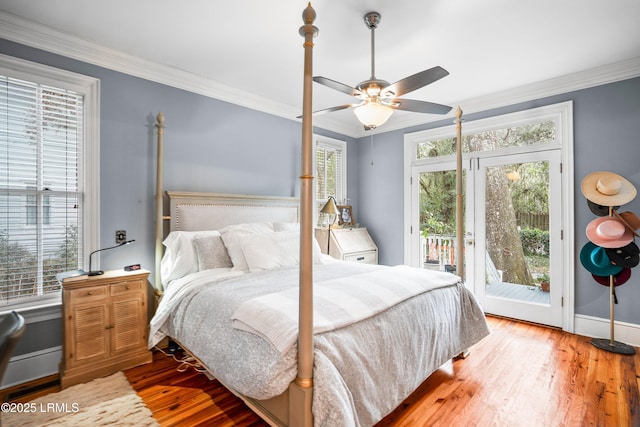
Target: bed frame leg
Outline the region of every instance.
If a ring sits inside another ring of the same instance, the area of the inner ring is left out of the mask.
[[[462,352],[454,357],[454,360],[458,360],[465,359],[469,356],[471,350],[467,349]]]
[[[313,427],[313,419],[311,411],[312,403],[312,387],[302,387],[293,382],[289,385],[289,427]]]

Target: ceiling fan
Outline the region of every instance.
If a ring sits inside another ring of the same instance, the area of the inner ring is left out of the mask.
[[[352,108],[359,120],[367,130],[373,129],[385,123],[395,110],[399,110],[435,114],[447,114],[452,108],[448,106],[424,101],[397,98],[403,95],[432,83],[448,75],[448,71],[439,66],[422,71],[391,84],[375,77],[375,30],[380,22],[381,16],[378,12],[369,12],[364,17],[365,24],[371,31],[371,77],[367,80],[361,82],[354,88],[331,79],[320,76],[313,77],[313,81],[360,99],[360,103],[352,104],[347,104],[316,111],[313,114],[322,114]]]

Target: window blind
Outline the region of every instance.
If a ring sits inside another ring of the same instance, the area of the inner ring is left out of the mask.
[[[0,305],[5,305],[52,294],[61,291],[55,275],[59,272],[76,269],[82,264],[82,206],[81,177],[84,141],[84,116],[83,95],[72,91],[0,75]]]
[[[317,141],[316,148],[316,200],[326,202],[329,196],[333,196],[338,201],[344,199],[343,189],[343,149]]]

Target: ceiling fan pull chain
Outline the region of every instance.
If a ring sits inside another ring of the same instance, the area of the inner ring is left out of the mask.
[[[371,161],[370,165],[373,166],[374,166],[374,159],[373,148],[374,150],[373,143],[373,134],[371,134],[370,143],[370,149]]]

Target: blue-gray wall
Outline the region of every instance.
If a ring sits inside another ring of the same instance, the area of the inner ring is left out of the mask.
[[[576,269],[575,312],[579,314],[609,319],[609,288],[597,284],[579,262],[579,251],[588,240],[584,232],[587,224],[595,217],[589,210],[580,190],[581,180],[591,172],[603,170],[615,172],[625,177],[640,190],[640,77],[475,114],[464,115],[465,122],[566,101],[573,101],[574,145],[574,170],[568,171],[574,176]],[[388,209],[403,206],[403,143],[404,134],[421,130],[452,125],[451,120],[374,135],[373,150],[374,165],[371,167],[371,144],[368,136],[359,140],[358,191],[358,219],[370,229],[372,236],[379,247],[381,263],[390,265],[403,263],[403,209]],[[640,312],[637,308],[640,297],[640,266],[632,270],[632,276],[628,283],[616,289],[619,302],[615,307],[615,320],[640,325]],[[640,214],[640,196],[633,201],[622,207],[621,211],[629,210]]]
[[[164,112],[166,119],[165,148],[165,189],[262,194],[285,196],[298,195],[298,185],[301,131],[300,123],[263,113],[109,70],[0,39],[0,53],[9,55],[99,78],[101,82],[101,145],[100,152],[101,182],[100,191],[101,215],[100,234],[103,247],[113,243],[115,230],[125,229],[135,244],[102,253],[102,269],[115,269],[131,263],[139,263],[153,271],[154,237],[154,207],[156,143],[154,121],[157,112]],[[596,170],[609,170],[621,174],[640,188],[640,78],[619,82],[464,117],[468,121],[568,100],[574,101],[575,169],[574,173],[576,205],[576,247],[578,251],[587,241],[583,231],[592,217],[578,188],[583,177]],[[381,264],[398,264],[403,262],[403,211],[388,206],[403,207],[403,133],[452,124],[448,121],[375,135],[372,167],[369,136],[358,140],[317,129],[317,133],[347,141],[348,174],[348,195],[354,208],[354,215],[360,224],[367,226],[379,247]],[[609,315],[607,288],[594,284],[589,274],[581,267],[576,253],[576,313],[607,319]],[[640,312],[636,308],[640,295],[640,273],[635,271],[629,283],[618,288],[617,320],[640,325]],[[50,346],[42,337],[60,333],[59,319],[32,324],[17,353],[22,354]],[[640,212],[640,202],[637,198],[624,209]]]
[[[0,39],[0,53],[60,68],[100,79],[100,233],[101,247],[115,245],[115,230],[126,230],[128,239],[135,239],[136,243],[114,250],[102,252],[100,268],[105,269],[119,269],[128,264],[139,263],[148,270],[154,271],[156,150],[155,117],[160,111],[166,116],[164,188],[168,190],[239,193],[281,196],[299,196],[299,185],[302,129],[300,122],[267,114],[103,68]],[[56,334],[58,345],[62,342],[60,319],[29,324],[27,333],[19,344],[16,354],[23,354],[51,347],[51,333]],[[357,209],[357,145],[353,138],[314,128],[318,134],[347,141],[348,179],[348,193],[352,203]]]

